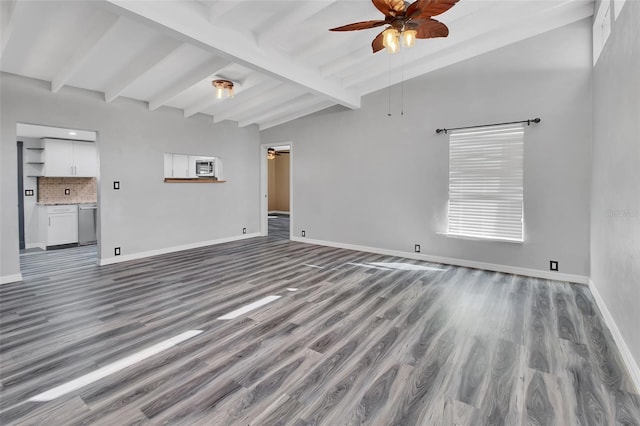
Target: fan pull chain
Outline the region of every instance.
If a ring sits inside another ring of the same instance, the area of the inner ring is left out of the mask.
[[[388,114],[386,114],[390,117],[392,116],[391,111],[391,55],[387,55],[389,60],[388,63]]]
[[[401,50],[401,116],[405,115],[404,114],[404,50]]]

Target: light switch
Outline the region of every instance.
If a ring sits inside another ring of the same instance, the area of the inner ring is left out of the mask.
[[[113,189],[115,190],[119,190],[120,188],[120,182],[118,181],[114,181],[113,184]]]

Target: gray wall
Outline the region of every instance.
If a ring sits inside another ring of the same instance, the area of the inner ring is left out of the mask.
[[[49,83],[2,73],[1,78],[1,210],[0,276],[19,274],[16,157],[16,123],[20,122],[98,131],[100,167],[98,186],[100,214],[100,247],[103,260],[113,257],[114,247],[122,247],[122,256],[240,235],[244,226],[249,233],[259,232],[259,134],[256,126],[239,129],[235,123],[213,124],[210,117],[200,116],[185,119],[180,111],[166,107],[150,113],[145,103],[121,98],[111,103],[105,103],[102,94],[67,87],[58,93],[51,93]],[[223,159],[226,183],[214,184],[164,184],[163,179],[163,156],[164,152],[172,152],[219,156]],[[111,189],[114,180],[120,181],[122,190]]]
[[[360,110],[346,111],[334,108],[261,132],[262,143],[293,141],[293,174],[292,215],[294,236],[299,236],[304,228],[307,238],[413,253],[414,243],[421,244],[422,254],[547,271],[550,259],[559,261],[560,272],[589,276],[589,230],[591,135],[591,22],[585,20],[406,82],[404,86],[404,116],[400,116],[399,87],[392,87],[392,117],[387,117],[388,91],[384,90],[365,96]],[[527,128],[525,147],[525,244],[465,240],[446,237],[446,208],[448,196],[448,137],[434,132],[437,127],[452,127],[526,119],[542,117],[543,123]]]
[[[591,279],[606,305],[635,360],[636,365],[640,365],[640,308],[640,76],[640,1],[627,1],[618,19],[612,22],[612,32],[594,69],[593,82],[593,137],[594,149],[591,230]]]

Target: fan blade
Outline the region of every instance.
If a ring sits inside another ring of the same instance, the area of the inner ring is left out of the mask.
[[[386,16],[392,16],[394,17],[401,13],[405,12],[405,7],[404,0],[372,0],[375,7]]]
[[[372,42],[372,45],[373,53],[375,53],[383,49],[384,49],[383,40],[383,32],[382,32],[376,36]]]
[[[453,7],[459,0],[418,0],[407,7],[406,16],[412,18],[427,18],[441,14]]]
[[[416,38],[424,39],[429,38],[443,37],[447,37],[449,33],[448,27],[444,24],[436,20],[432,19],[428,19],[417,27],[417,33]]]
[[[385,20],[372,20],[370,21],[366,21],[354,23],[334,28],[330,29],[330,31],[350,31],[366,29],[377,27],[385,24]]]

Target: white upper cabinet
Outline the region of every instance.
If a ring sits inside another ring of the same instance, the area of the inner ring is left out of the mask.
[[[169,178],[173,177],[173,154],[168,153],[164,153],[164,176],[165,178]]]
[[[44,176],[50,176],[59,177],[73,176],[73,168],[74,164],[73,159],[73,144],[69,141],[62,141],[45,139],[44,161],[45,167]]]
[[[75,176],[80,177],[96,177],[98,169],[97,160],[97,152],[95,143],[83,142],[74,142],[73,145],[74,150]]]
[[[96,177],[98,168],[97,161],[97,152],[95,143],[89,142],[49,139],[44,139],[44,176],[51,177]]]
[[[179,178],[189,178],[189,156],[180,154],[173,154],[173,175],[170,177]]]
[[[185,178],[189,177],[189,155],[176,154],[164,153],[164,178]]]
[[[222,166],[221,159],[217,157],[208,156],[164,153],[164,177],[178,179],[191,179],[204,178],[220,180]]]

